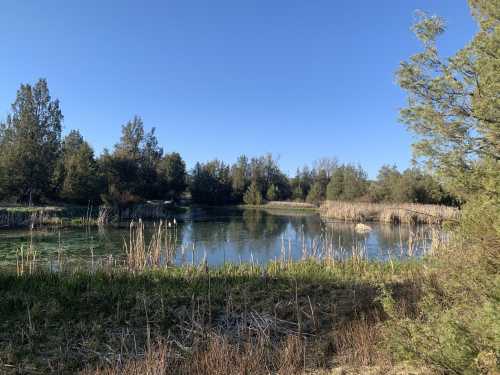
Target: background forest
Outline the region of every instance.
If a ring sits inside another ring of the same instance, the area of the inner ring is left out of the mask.
[[[189,173],[181,155],[175,152],[165,153],[155,134],[155,127],[146,132],[142,119],[138,115],[122,126],[122,135],[111,151],[106,149],[97,157],[92,147],[77,130],[71,130],[63,139],[62,134],[63,115],[59,101],[51,98],[46,80],[41,79],[33,85],[24,84],[20,87],[10,113],[0,127],[0,200],[12,203],[33,204],[61,203],[76,204],[104,204],[122,207],[149,200],[165,200],[180,201],[189,192],[193,203],[213,205],[242,204],[258,205],[268,201],[306,201],[315,205],[325,200],[450,204],[458,203],[433,176],[415,167],[401,172],[395,166],[383,165],[375,181],[370,181],[361,166],[338,163],[336,159],[323,158],[311,166],[298,169],[292,178],[280,170],[277,159],[270,154],[259,157],[241,156],[231,165],[219,160],[197,163]]]

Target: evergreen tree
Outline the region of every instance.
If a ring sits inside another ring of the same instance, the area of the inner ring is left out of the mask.
[[[263,202],[262,195],[259,187],[256,181],[253,181],[248,188],[245,194],[244,195],[244,203],[250,205],[261,205]]]
[[[158,166],[159,191],[161,192],[162,197],[169,198],[169,199],[178,200],[187,187],[187,176],[185,163],[179,153],[173,152],[174,153],[166,154],[160,162]]]
[[[279,192],[277,186],[273,184],[270,184],[268,188],[266,194],[266,199],[269,201],[275,201],[279,199]]]
[[[313,174],[306,165],[302,170],[298,169],[297,170],[295,177],[291,180],[290,185],[292,199],[302,201],[306,200],[308,194],[314,181]]]
[[[365,170],[364,172],[360,166],[356,167],[348,165],[344,167],[343,185],[343,189],[341,197],[342,201],[343,200],[349,201],[358,199],[365,195],[367,191],[367,176]]]
[[[397,74],[399,85],[408,92],[408,106],[401,111],[401,118],[411,131],[419,136],[419,140],[414,146],[415,156],[424,158],[445,180],[450,188],[463,199],[476,193],[486,190],[495,195],[498,194],[494,181],[498,182],[497,172],[500,168],[500,100],[498,94],[500,90],[500,68],[499,47],[500,33],[498,8],[500,4],[498,0],[471,0],[470,4],[480,26],[480,30],[469,44],[453,56],[447,59],[440,58],[436,44],[437,37],[445,31],[444,21],[437,16],[430,17],[421,12],[419,22],[412,28],[423,45],[423,51],[411,57],[409,61],[402,62]]]
[[[63,116],[59,106],[59,101],[51,98],[46,80],[41,79],[33,86],[24,83],[17,92],[17,96],[6,122],[1,128],[0,147],[2,151],[0,158],[0,167],[4,175],[0,189],[5,195],[9,195],[22,202],[35,202],[54,197],[53,175],[60,150],[61,130]]]
[[[190,191],[193,201],[197,203],[212,205],[223,205],[231,202],[231,189],[230,168],[225,164],[218,160],[214,160],[205,164],[197,163],[194,168],[191,177]]]
[[[344,184],[344,178],[343,167],[338,167],[333,173],[329,183],[327,186],[327,200],[341,200],[342,196]]]
[[[306,201],[309,203],[318,204],[325,199],[326,193],[326,189],[324,185],[324,184],[319,181],[316,181],[312,186],[307,196]]]
[[[243,201],[243,197],[250,183],[250,176],[251,174],[248,159],[244,154],[238,158],[237,163],[232,166],[231,171],[232,189],[233,201],[239,203]]]
[[[377,202],[391,201],[395,201],[395,188],[400,184],[401,174],[398,170],[396,166],[383,165],[380,170],[377,177],[377,181],[371,184],[369,190],[370,200]]]
[[[85,141],[78,131],[71,131],[65,138],[62,145],[62,158],[63,173],[62,186],[60,192],[60,197],[65,200],[72,202],[83,204],[90,202],[98,202],[102,187],[97,164],[94,158],[94,153],[89,144]]]
[[[139,202],[145,199],[154,199],[159,198],[157,169],[164,151],[159,147],[154,128],[149,132],[145,133],[142,119],[136,115],[132,120],[122,126],[122,135],[112,154],[105,152],[100,159],[100,167],[107,184],[107,191],[102,198],[109,204],[123,206]]]
[[[332,177],[327,187],[327,200],[341,200],[350,201],[358,199],[364,196],[368,190],[368,185],[366,172],[361,167],[357,167],[350,165],[342,165],[333,172]]]

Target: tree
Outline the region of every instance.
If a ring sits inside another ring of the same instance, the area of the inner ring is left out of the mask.
[[[407,169],[401,174],[395,166],[383,166],[378,173],[377,180],[371,183],[369,191],[370,200],[376,202],[409,202],[427,204],[453,203],[453,199],[450,194],[446,193],[441,185],[432,175],[417,168]]]
[[[137,193],[141,196],[148,199],[154,199],[161,198],[158,183],[158,166],[162,160],[163,150],[159,145],[159,143],[155,135],[155,130],[154,126],[149,132],[145,134],[139,151],[139,171],[140,183],[138,187]],[[178,182],[183,183],[182,179]]]
[[[194,168],[191,177],[190,189],[192,198],[195,203],[198,203],[212,205],[220,205],[230,203],[231,199],[231,189],[230,168],[224,163],[218,160],[214,160],[205,164],[197,163]]]
[[[12,196],[19,201],[30,202],[36,202],[53,197],[53,177],[57,159],[60,151],[61,131],[63,116],[59,106],[59,101],[51,99],[46,79],[41,79],[33,86],[26,84],[21,85],[6,121],[1,127],[0,148],[2,152],[0,159],[0,167],[4,172],[3,185],[0,189],[7,195]]]
[[[248,188],[245,194],[244,195],[244,203],[250,205],[261,205],[263,202],[262,195],[260,191],[260,189],[257,183],[258,182],[253,181]]]
[[[90,145],[86,142],[78,131],[73,130],[64,139],[62,145],[62,184],[60,192],[60,197],[65,200],[77,203],[84,204],[90,201],[98,202],[102,186],[97,164],[94,158],[94,153]]]
[[[358,199],[365,195],[367,193],[368,185],[366,172],[361,167],[357,167],[350,165],[342,165],[334,171],[327,187],[327,200],[343,200],[350,201]]]
[[[500,147],[500,68],[499,46],[500,32],[498,8],[500,10],[499,0],[472,0],[470,3],[474,14],[479,23],[480,29],[470,44],[448,59],[440,58],[435,40],[446,30],[442,18],[419,13],[420,19],[412,29],[423,45],[423,51],[412,56],[409,61],[402,62],[397,73],[397,78],[400,85],[408,94],[408,106],[401,111],[401,118],[410,130],[419,136],[419,140],[414,146],[415,157],[421,157],[444,178],[450,188],[464,199],[480,191],[487,191],[491,194],[499,194],[490,181],[498,179],[496,173],[499,169]]]
[[[233,201],[238,203],[243,201],[243,197],[247,189],[250,184],[250,180],[251,174],[250,167],[248,159],[244,154],[238,158],[237,162],[231,167],[232,192]]]
[[[306,201],[309,203],[318,204],[325,199],[326,194],[326,190],[325,185],[318,181],[316,181],[312,186],[307,196]]]
[[[344,182],[344,178],[343,167],[338,167],[333,173],[329,183],[327,186],[327,200],[337,200],[341,199],[343,191]]]
[[[370,185],[369,192],[370,200],[377,202],[394,201],[394,189],[400,184],[401,174],[395,166],[383,165],[379,171],[376,181]]]
[[[266,199],[269,201],[275,201],[279,199],[279,192],[277,186],[273,184],[270,184],[268,188],[266,194]]]
[[[325,174],[327,179],[330,179],[333,173],[338,167],[338,159],[334,158],[323,157],[323,158],[316,160],[313,165],[314,166],[313,171],[314,169],[315,174],[320,175],[318,174],[324,173]]]
[[[142,145],[144,141],[144,125],[141,117],[136,115],[133,119],[122,126],[122,134],[120,140],[120,142],[115,145],[115,150],[114,152],[115,156],[134,160],[139,161],[142,155]]]
[[[122,135],[119,142],[115,146],[113,153],[104,152],[100,159],[100,166],[107,183],[107,192],[103,197],[106,202],[113,205],[125,206],[146,199],[155,199],[159,198],[157,169],[163,154],[163,149],[159,147],[154,128],[149,132],[145,133],[142,119],[137,116],[122,126]]]
[[[185,163],[179,153],[174,152],[165,155],[158,165],[159,190],[163,196],[174,200],[178,200],[187,187],[187,176]]]
[[[367,190],[367,177],[366,173],[360,166],[356,167],[348,165],[344,167],[343,185],[343,189],[341,199],[349,201],[357,199],[361,197],[366,194]]]
[[[290,184],[291,186],[291,193],[294,200],[304,201],[305,200],[314,181],[313,173],[311,172],[307,166],[306,166],[301,169],[297,169],[296,176],[292,179]]]
[[[432,279],[423,279],[420,287],[426,295],[414,306],[419,315],[416,319],[407,314],[393,315],[394,311],[387,303],[389,316],[394,317],[388,342],[398,343],[392,348],[392,353],[401,353],[405,360],[418,360],[445,373],[466,374],[495,373],[497,369],[498,338],[492,332],[497,332],[499,303],[498,285],[500,217],[500,167],[499,163],[500,97],[500,0],[469,0],[472,11],[479,24],[479,31],[468,45],[448,59],[440,59],[436,45],[436,37],[444,31],[444,23],[440,18],[423,15],[413,29],[424,45],[424,51],[413,56],[409,62],[403,62],[397,75],[401,85],[409,94],[408,106],[402,112],[402,119],[419,138],[415,148],[416,156],[424,158],[453,192],[457,193],[462,202],[459,223],[453,230],[453,240],[433,258]]]

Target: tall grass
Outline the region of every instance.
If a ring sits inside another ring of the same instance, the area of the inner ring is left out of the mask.
[[[130,271],[137,271],[152,268],[167,267],[173,264],[177,242],[177,226],[176,222],[162,221],[153,224],[152,233],[149,242],[147,242],[145,232],[145,227],[143,222],[140,218],[137,222],[131,221],[129,227],[129,239],[124,241],[124,245],[126,256],[126,263]]]
[[[321,205],[320,210],[321,215],[328,219],[357,222],[376,221],[387,223],[428,224],[441,224],[447,221],[457,221],[459,217],[459,210],[453,207],[437,205],[429,205],[406,203],[399,204],[332,201],[326,201]]]

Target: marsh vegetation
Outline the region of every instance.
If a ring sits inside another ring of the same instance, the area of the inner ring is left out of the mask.
[[[470,6],[478,24],[477,34],[469,44],[449,58],[441,58],[435,41],[445,30],[443,19],[421,13],[413,28],[424,49],[399,66],[397,81],[410,98],[400,118],[416,136],[415,156],[431,168],[402,171],[384,166],[375,181],[368,181],[362,167],[325,160],[290,177],[284,175],[271,155],[249,159],[243,155],[233,166],[217,160],[198,164],[188,173],[179,154],[164,154],[153,131],[146,132],[138,116],[123,126],[121,140],[112,151],[95,158],[91,148],[76,131],[61,141],[62,112],[57,101],[50,98],[46,81],[21,86],[8,119],[0,126],[0,197],[12,204],[61,202],[87,204],[87,211],[104,203],[121,215],[150,200],[216,205],[243,203],[260,206],[267,201],[300,201],[299,210],[283,215],[281,203],[272,203],[279,208],[238,211],[237,217],[221,213],[211,217],[194,205],[195,220],[172,216],[148,225],[137,217],[124,227],[90,226],[92,214],[85,214],[81,228],[65,231],[60,224],[48,227],[31,225],[29,232],[1,231],[0,314],[0,373],[166,374],[299,374],[323,371],[366,373],[388,374],[402,368],[437,374],[497,374],[499,369],[500,305],[500,145],[498,101],[500,17],[498,0],[470,0]],[[13,215],[57,218],[58,207],[47,211],[15,207],[0,211],[9,223]],[[320,208],[324,221],[304,206],[304,201]],[[83,241],[74,246],[64,239],[66,233]],[[231,254],[248,255],[246,261],[225,258]],[[458,209],[427,203],[459,205]],[[116,229],[119,241],[109,240]],[[372,252],[369,238],[376,239]],[[355,223],[365,222],[357,232]]]

